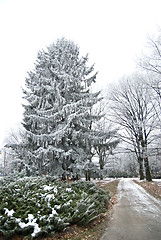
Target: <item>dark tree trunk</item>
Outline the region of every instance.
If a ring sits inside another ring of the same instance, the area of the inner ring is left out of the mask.
[[[144,130],[144,139],[145,139],[144,141],[142,136],[142,143],[141,141],[143,155],[144,161],[145,173],[147,182],[148,181],[152,181],[151,173],[148,159],[147,148],[147,137],[146,130]]]
[[[86,181],[90,181],[90,172],[91,171],[87,170],[85,172]]]
[[[100,163],[100,169],[103,170],[104,168],[104,163]]]
[[[144,165],[145,169],[146,179],[148,181],[152,181],[152,178],[150,169],[149,164],[148,157],[147,157],[145,158],[144,159]]]
[[[139,165],[139,170],[140,180],[144,180],[144,173],[143,164],[143,160],[140,156],[138,159]]]
[[[99,154],[99,158],[100,170],[103,170],[104,168],[105,163],[104,160],[103,154],[103,150],[101,150]],[[101,173],[100,180],[103,180],[103,177]]]
[[[99,159],[100,169],[103,170],[104,168],[105,163],[104,163],[103,150],[102,148],[99,153]]]

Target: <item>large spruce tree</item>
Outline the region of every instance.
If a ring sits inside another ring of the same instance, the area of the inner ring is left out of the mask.
[[[93,73],[95,66],[87,67],[88,57],[79,57],[79,47],[72,41],[62,38],[53,43],[45,50],[39,52],[38,55],[34,70],[28,73],[28,78],[26,78],[26,89],[24,89],[24,97],[27,101],[24,107],[24,117],[23,124],[27,132],[27,141],[25,155],[29,165],[31,174],[46,174],[60,174],[63,170],[68,171],[73,166],[91,159],[92,155],[92,147],[97,137],[97,131],[92,130],[92,123],[100,119],[102,117],[98,115],[92,115],[92,107],[101,99],[99,96],[99,92],[93,93],[90,90],[91,84],[95,81],[97,73]]]

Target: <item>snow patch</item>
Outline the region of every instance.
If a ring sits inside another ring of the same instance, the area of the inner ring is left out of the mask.
[[[36,222],[37,218],[36,220],[32,214],[28,214],[28,223],[21,222],[20,219],[17,219],[17,221],[20,227],[23,228],[30,226],[33,226],[34,228],[34,230],[32,234],[30,235],[33,237],[35,237],[37,233],[39,233],[41,231],[41,227],[40,229],[38,225]]]
[[[67,193],[68,192],[71,192],[74,191],[70,188],[66,188]]]
[[[55,215],[58,215],[55,209],[53,208],[52,207],[52,212],[49,216],[49,218],[51,218]]]
[[[55,209],[60,209],[61,207],[61,205],[55,205],[55,207],[54,205]]]
[[[12,208],[12,210],[7,210],[9,209],[5,208],[4,207],[5,213],[6,214],[11,217],[11,215],[12,217],[15,212]]]
[[[49,186],[45,185],[47,186],[44,186],[44,190],[46,191],[50,191],[53,187]]]
[[[45,199],[49,201],[50,202],[52,198],[53,200],[55,198],[54,194],[48,194]]]

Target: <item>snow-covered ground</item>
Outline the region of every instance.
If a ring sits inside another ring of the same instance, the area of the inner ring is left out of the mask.
[[[161,183],[161,179],[153,179],[154,182],[158,182]]]
[[[115,178],[106,178],[102,180],[92,180],[93,183],[99,183],[101,187],[102,187],[108,183],[112,182],[116,180]]]

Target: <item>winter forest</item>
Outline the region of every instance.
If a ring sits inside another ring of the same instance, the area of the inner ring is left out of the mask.
[[[89,67],[88,60],[88,55],[80,57],[79,48],[73,41],[62,38],[53,43],[44,50],[38,52],[34,70],[29,72],[28,76],[25,80],[25,87],[23,90],[23,104],[24,112],[22,124],[19,128],[9,133],[8,142],[5,146],[3,152],[3,158],[5,160],[1,162],[1,174],[5,176],[11,174],[23,176],[42,176],[47,175],[62,178],[69,178],[78,179],[84,177],[88,180],[92,178],[117,177],[138,177],[151,181],[152,178],[161,177],[160,124],[160,113],[161,109],[160,102],[161,93],[160,86],[161,82],[160,79],[161,71],[160,67],[161,55],[161,49],[160,32],[156,39],[148,39],[148,52],[139,58],[137,63],[138,71],[129,76],[125,76],[116,83],[110,85],[106,91],[94,91],[93,87],[96,81],[99,82],[97,72],[94,68],[94,64]]]

